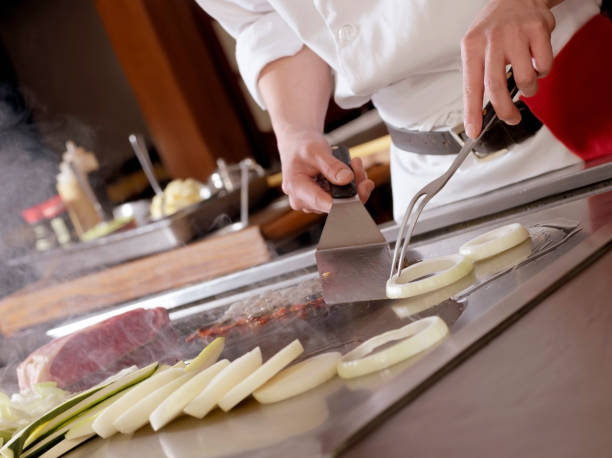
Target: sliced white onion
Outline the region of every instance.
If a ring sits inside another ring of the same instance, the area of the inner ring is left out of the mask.
[[[476,263],[474,269],[474,274],[479,281],[484,281],[501,272],[507,271],[527,259],[528,259],[532,252],[532,242],[531,238],[529,238],[518,245],[503,252],[495,256]]]
[[[529,238],[529,233],[520,223],[513,223],[492,230],[481,235],[467,242],[461,246],[459,252],[463,255],[473,260],[474,262],[494,256],[519,244]]]
[[[397,316],[401,319],[407,318],[416,314],[422,312],[438,305],[461,292],[476,282],[475,275],[469,274],[452,284],[437,290],[424,294],[413,297],[394,300],[391,307]],[[473,268],[477,269],[478,265]]]
[[[436,316],[432,316],[411,323],[401,328],[383,333],[366,341],[345,355],[338,364],[337,369],[339,375],[343,378],[350,378],[357,377],[384,369],[413,356],[432,346],[444,338],[448,333],[448,327],[442,319]],[[400,341],[390,346],[385,345],[394,341]],[[376,351],[380,346],[387,346],[383,350]]]
[[[191,401],[187,405],[183,411],[187,414],[198,418],[202,418],[211,411],[225,394],[242,381],[261,366],[262,362],[261,349],[257,347],[234,361],[215,376],[205,388]]]
[[[181,414],[186,405],[196,397],[210,382],[219,372],[230,364],[229,360],[225,359],[214,364],[196,375],[168,396],[150,415],[149,421],[153,429],[157,431]]]
[[[473,268],[473,264],[469,259],[457,254],[428,259],[416,263],[402,270],[399,275],[395,275],[388,280],[386,286],[386,293],[389,298],[404,298],[411,297],[430,292],[447,286],[459,280],[471,272]]]
[[[273,377],[303,352],[303,348],[299,340],[296,339],[278,352],[259,368],[228,392],[218,403],[220,408],[227,412]]]
[[[330,352],[314,356],[287,368],[278,373],[260,388],[252,394],[259,403],[272,403],[284,400],[310,390],[324,383],[334,377],[337,372],[337,365],[342,355],[337,352]]]

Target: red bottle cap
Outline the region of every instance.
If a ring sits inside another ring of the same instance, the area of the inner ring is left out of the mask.
[[[65,205],[59,195],[56,195],[44,202],[39,205],[40,211],[43,217],[47,219],[52,219],[66,211]]]
[[[22,211],[21,214],[25,221],[30,224],[35,224],[39,222],[43,219],[43,216],[38,205],[33,207],[29,208]]]

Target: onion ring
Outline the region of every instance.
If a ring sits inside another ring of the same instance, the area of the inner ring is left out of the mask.
[[[483,282],[498,274],[512,269],[530,257],[533,250],[533,243],[530,237],[524,242],[497,255],[483,260],[476,263],[474,269],[474,274],[477,280]]]
[[[391,307],[398,318],[403,319],[410,317],[414,315],[433,308],[441,304],[469,287],[476,282],[475,275],[469,274],[452,284],[434,291],[414,297],[394,300]],[[476,265],[475,270],[479,267]]]
[[[401,328],[383,333],[366,341],[345,355],[338,364],[337,368],[339,376],[346,379],[361,376],[387,368],[411,357],[423,351],[442,340],[448,333],[448,328],[444,320],[436,316],[431,316],[411,323]],[[374,351],[379,347],[396,340],[401,341],[380,351]]]
[[[459,280],[471,272],[473,268],[472,260],[457,254],[423,260],[404,269],[397,275],[395,275],[388,280],[386,286],[386,293],[389,298],[404,298],[411,297],[430,292],[447,286]]]
[[[529,233],[520,223],[513,223],[492,230],[481,235],[465,243],[461,246],[459,251],[461,255],[468,257],[474,262],[494,256],[520,244],[529,238]]]

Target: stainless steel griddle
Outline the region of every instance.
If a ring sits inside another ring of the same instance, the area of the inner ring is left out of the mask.
[[[603,161],[597,164],[572,166],[496,190],[486,194],[447,205],[425,209],[416,227],[414,241],[417,243],[490,221],[522,214],[533,209],[541,209],[557,205],[561,202],[596,193],[612,185],[612,156],[607,163]],[[61,336],[120,313],[139,307],[164,307],[172,311],[196,308],[200,310],[227,306],[226,298],[240,292],[248,296],[261,288],[276,287],[280,281],[287,285],[301,281],[305,275],[312,274],[316,271],[314,249],[308,249],[276,259],[271,262],[205,282],[146,297],[110,308],[103,312],[97,312],[66,321],[47,330],[50,337]],[[390,243],[394,243],[399,227],[393,223],[381,226],[381,232]]]
[[[508,222],[519,222],[528,227],[537,243],[532,257],[501,274],[481,277],[448,300],[415,316],[401,317],[395,312],[391,301],[369,302],[322,307],[308,316],[275,320],[238,334],[228,334],[226,356],[231,358],[259,344],[266,358],[297,336],[301,339],[306,350],[303,357],[329,350],[346,351],[368,338],[383,331],[399,327],[415,318],[437,313],[449,324],[451,335],[443,343],[419,358],[366,377],[345,381],[337,378],[306,394],[274,405],[262,406],[250,400],[228,414],[217,412],[202,421],[183,417],[156,433],[147,428],[131,436],[116,436],[108,440],[95,439],[68,455],[74,457],[130,456],[143,453],[150,457],[241,456],[334,456],[345,450],[393,412],[412,400],[548,296],[583,268],[610,250],[612,243],[612,186],[608,167],[602,179],[564,189],[562,194],[542,190],[544,201],[508,210],[525,195],[506,191],[505,198],[494,202],[494,217],[465,223],[448,216],[445,229],[432,230],[413,245],[415,259],[454,253],[461,244],[476,235]],[[161,298],[172,298],[169,304],[174,325],[186,335],[200,326],[211,325],[232,303],[314,277],[314,264],[306,262],[313,253],[307,252],[262,267],[155,298],[125,306],[158,305]],[[60,334],[69,328],[57,328],[51,331]],[[203,300],[198,297],[205,288],[207,292]],[[84,322],[73,322],[72,326],[82,326]],[[456,205],[470,207],[467,201]],[[385,232],[392,237],[393,227]]]

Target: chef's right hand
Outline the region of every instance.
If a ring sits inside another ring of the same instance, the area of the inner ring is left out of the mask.
[[[332,202],[332,197],[317,184],[316,179],[320,173],[330,182],[337,185],[346,185],[355,177],[359,196],[362,202],[366,201],[374,188],[374,181],[368,180],[360,158],[355,158],[350,162],[354,172],[342,162],[333,157],[330,146],[322,134],[314,131],[303,131],[286,134],[278,138],[278,146],[281,158],[283,179],[282,186],[283,191],[289,196],[290,204],[293,209],[306,212],[325,213],[329,212]]]

